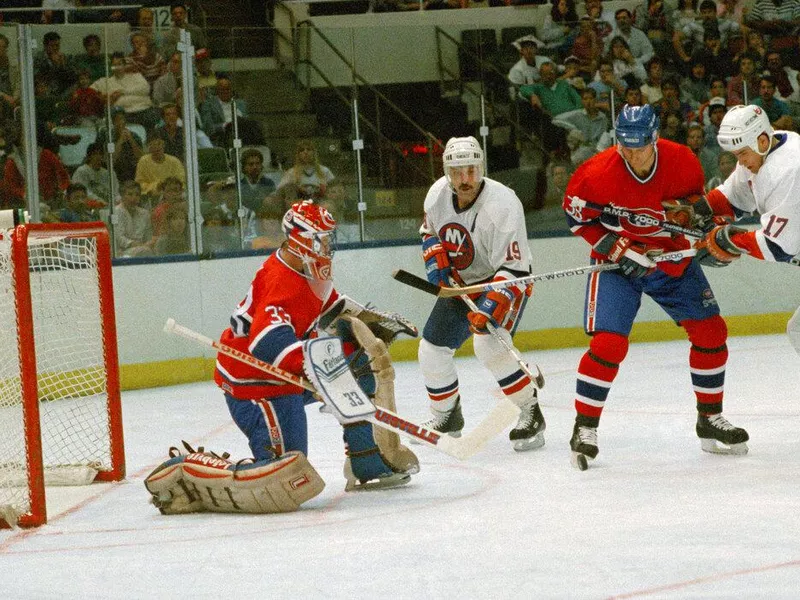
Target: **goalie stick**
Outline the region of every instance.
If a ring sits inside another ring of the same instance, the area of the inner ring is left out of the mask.
[[[594,210],[610,215],[625,218],[633,225],[641,227],[650,226],[655,226],[669,232],[682,234],[691,237],[701,239],[705,237],[706,233],[701,230],[683,227],[677,224],[664,219],[660,219],[643,213],[612,205],[604,205],[581,199],[573,196],[570,200],[570,206],[567,210],[568,215],[571,211],[572,207],[579,208],[585,207]]]
[[[479,293],[542,281],[559,280],[569,276],[586,274],[601,271],[617,270],[620,266],[616,263],[597,263],[597,264],[540,274],[531,275],[518,278],[459,287],[441,287],[431,283],[426,279],[401,269],[393,271],[393,278],[405,284],[425,292],[442,298],[455,297],[467,294]],[[654,262],[675,261],[696,255],[696,249],[688,249],[663,254],[650,256]]]
[[[519,416],[519,408],[504,398],[472,431],[460,438],[455,438],[424,427],[383,408],[373,406],[374,411],[365,415],[359,415],[358,419],[368,421],[378,426],[420,441],[424,444],[460,460],[466,460],[480,450],[493,437],[501,432]],[[247,353],[242,352],[176,323],[174,319],[168,318],[164,327],[164,331],[213,348],[221,353],[248,364],[279,379],[316,393],[316,388],[307,380],[263,361]]]

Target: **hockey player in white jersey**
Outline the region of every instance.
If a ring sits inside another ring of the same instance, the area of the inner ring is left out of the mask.
[[[483,152],[475,137],[452,138],[447,142],[443,158],[444,176],[435,182],[427,193],[424,205],[425,216],[421,228],[423,257],[428,280],[437,285],[467,285],[524,276],[531,272],[531,260],[521,202],[512,190],[498,182],[483,176]],[[545,423],[539,405],[534,382],[521,366],[514,355],[512,335],[532,289],[522,286],[487,292],[474,299],[472,311],[467,301],[457,298],[439,298],[426,322],[418,355],[433,417],[425,426],[458,437],[464,425],[460,401],[458,376],[453,358],[454,352],[475,332],[474,353],[493,375],[505,395],[522,409],[518,423],[509,433],[513,448],[519,452],[543,446]]]

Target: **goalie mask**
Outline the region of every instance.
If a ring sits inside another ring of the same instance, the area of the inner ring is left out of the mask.
[[[484,155],[481,146],[473,136],[468,137],[450,138],[446,145],[443,156],[443,167],[446,178],[452,189],[453,187],[451,169],[466,168],[472,168],[476,169],[476,184],[480,184],[483,178]]]
[[[332,280],[332,259],[334,254],[336,222],[328,210],[314,203],[310,199],[295,203],[285,214],[282,223],[283,231],[287,237],[286,248],[291,254],[301,259],[305,274],[314,280],[327,281]]]

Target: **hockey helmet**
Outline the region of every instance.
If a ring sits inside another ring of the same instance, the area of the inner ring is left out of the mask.
[[[294,204],[285,214],[282,221],[282,227],[287,239],[286,249],[293,255],[302,260],[306,274],[316,280],[332,280],[332,271],[331,264],[335,249],[335,241],[336,221],[327,209],[316,204],[310,200],[305,200]]]
[[[658,137],[659,119],[651,105],[633,106],[626,104],[617,116],[615,127],[615,132],[618,143],[627,148],[640,148],[650,144],[655,144]]]
[[[468,137],[450,138],[446,144],[443,156],[443,165],[445,176],[449,184],[452,186],[450,170],[452,168],[475,166],[478,170],[477,181],[480,182],[483,177],[484,153],[478,141],[473,136]]]
[[[763,109],[754,105],[738,105],[731,108],[725,115],[721,123],[717,137],[718,143],[723,150],[733,152],[748,147],[761,156],[765,155],[769,151],[761,152],[758,147],[758,139],[761,134],[765,134],[771,139],[773,132],[769,119]]]

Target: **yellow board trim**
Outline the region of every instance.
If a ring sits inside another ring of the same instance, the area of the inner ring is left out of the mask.
[[[156,362],[125,365],[120,366],[122,390],[130,390],[212,380],[215,362],[213,358],[197,357]],[[582,328],[554,328],[545,330],[517,332],[514,338],[515,346],[522,352],[588,346],[588,339]],[[786,325],[792,313],[783,312],[758,315],[738,315],[725,318],[730,336],[765,335],[785,333]],[[686,339],[685,331],[670,321],[635,323],[630,338],[631,343],[658,342]],[[403,339],[391,344],[390,355],[394,361],[406,361],[417,360],[418,340]],[[456,356],[469,356],[473,354],[471,339],[456,352]]]

